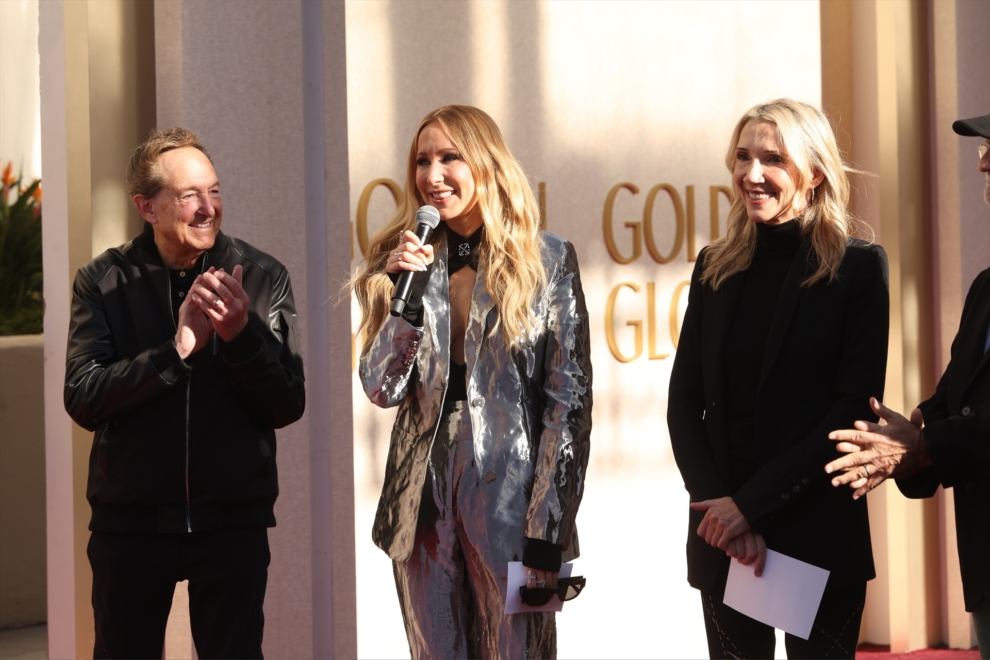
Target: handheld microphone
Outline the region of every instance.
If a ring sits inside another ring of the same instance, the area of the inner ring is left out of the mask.
[[[393,292],[390,310],[391,316],[401,316],[407,303],[413,278],[418,275],[426,276],[426,273],[409,271],[403,271],[400,275]],[[417,226],[415,232],[421,243],[425,244],[431,232],[438,224],[440,220],[440,213],[436,208],[425,204],[416,211]]]

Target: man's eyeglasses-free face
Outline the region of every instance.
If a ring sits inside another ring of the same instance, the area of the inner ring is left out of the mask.
[[[560,578],[556,587],[548,587],[534,588],[520,587],[520,594],[523,603],[530,606],[542,606],[548,603],[555,594],[564,602],[574,599],[579,595],[585,586],[587,580],[582,576],[567,578]]]

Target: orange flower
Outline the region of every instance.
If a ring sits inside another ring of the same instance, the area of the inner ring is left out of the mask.
[[[32,193],[31,197],[40,203],[42,199],[42,192],[41,187],[39,184]]]
[[[12,174],[12,161],[9,161],[6,167],[4,168],[2,176],[2,183],[4,186],[8,186],[16,181]]]

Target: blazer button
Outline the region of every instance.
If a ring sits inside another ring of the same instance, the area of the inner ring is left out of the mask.
[[[782,493],[781,496],[781,498],[785,501],[789,500],[790,495],[787,493]]]
[[[968,416],[970,415],[972,411],[970,406],[964,406],[961,410],[961,414],[964,416]]]
[[[805,477],[801,479],[801,483],[805,485],[807,485],[810,483],[810,479],[806,477]]]
[[[484,399],[482,397],[478,397],[474,399],[473,399],[471,403],[472,407],[478,408],[482,407],[484,403]],[[493,475],[493,479],[494,477],[494,473],[492,473]]]
[[[800,490],[800,486],[796,485],[794,486],[793,486],[792,490],[794,493],[798,493]]]
[[[483,478],[486,483],[491,483],[495,481],[497,477],[496,473],[493,470],[489,470],[484,473]]]

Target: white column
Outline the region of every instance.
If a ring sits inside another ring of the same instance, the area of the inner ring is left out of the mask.
[[[280,494],[276,507],[277,527],[270,531],[272,557],[266,599],[265,654],[272,657],[356,657],[351,393],[350,306],[335,304],[340,276],[349,266],[349,210],[344,23],[344,3],[307,0],[246,5],[232,0],[186,0],[156,4],[156,72],[159,127],[178,124],[199,132],[214,161],[224,193],[224,230],[277,257],[290,271],[297,306],[307,382],[307,412],[299,422],[277,433]]]

